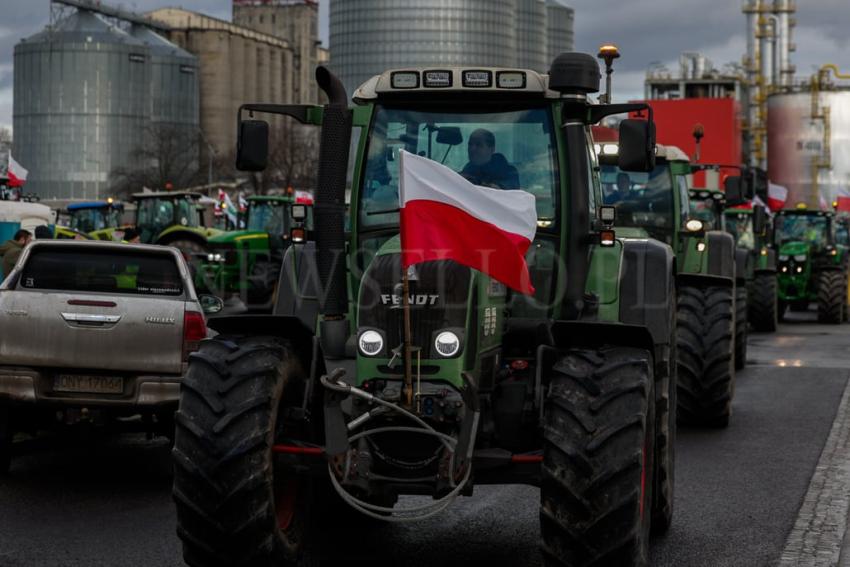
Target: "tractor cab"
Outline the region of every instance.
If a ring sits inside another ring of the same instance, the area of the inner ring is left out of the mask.
[[[68,228],[88,235],[99,240],[112,240],[112,229],[122,228],[122,218],[124,211],[123,203],[113,201],[111,198],[105,201],[86,202],[69,204],[67,208]]]
[[[197,229],[202,227],[201,213],[198,205],[202,196],[198,193],[180,192],[151,192],[149,193],[138,193],[131,196],[137,205],[136,216],[136,228],[140,231],[142,243],[155,243],[158,236],[168,229],[175,227],[184,227],[190,229]]]
[[[690,205],[689,218],[696,219],[702,222],[705,230],[725,230],[725,218],[723,213],[725,206],[725,196],[723,192],[715,189],[691,189],[689,192],[689,199]]]

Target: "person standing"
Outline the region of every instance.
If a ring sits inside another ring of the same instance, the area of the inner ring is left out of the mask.
[[[22,229],[17,231],[12,239],[0,246],[0,256],[2,256],[2,267],[4,276],[9,274],[14,267],[24,247],[32,241],[32,233],[26,230]]]

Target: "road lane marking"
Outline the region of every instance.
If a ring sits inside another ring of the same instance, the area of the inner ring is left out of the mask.
[[[779,562],[780,567],[815,567],[839,565],[839,557],[843,566],[850,566],[850,558],[841,552],[847,526],[847,518],[850,507],[850,380],[847,381],[835,418],[799,511],[796,521],[788,537]]]

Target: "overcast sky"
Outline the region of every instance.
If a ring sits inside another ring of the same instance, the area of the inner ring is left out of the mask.
[[[739,0],[566,0],[576,10],[575,21],[576,49],[593,52],[603,42],[616,42],[621,49],[622,58],[617,61],[614,86],[615,100],[642,97],[645,71],[650,62],[662,62],[675,70],[680,53],[684,51],[701,51],[719,67],[728,62],[739,62],[745,49],[744,18]],[[831,62],[850,72],[850,34],[846,31],[850,20],[848,0],[815,0],[798,3],[797,26],[794,39],[798,51],[791,56],[799,75],[809,76],[819,64]],[[39,31],[49,20],[49,0],[1,0],[3,17],[0,21],[0,126],[12,124],[12,65],[14,45],[21,39]],[[187,9],[202,11],[219,18],[230,19],[230,0],[127,0],[123,2],[103,1],[141,12],[160,7],[179,5]],[[320,36],[327,43],[327,0],[320,0]]]

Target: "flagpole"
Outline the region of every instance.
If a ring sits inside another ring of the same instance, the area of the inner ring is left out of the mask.
[[[413,404],[412,356],[411,341],[410,302],[410,295],[408,271],[401,260],[402,283],[403,333],[404,367],[404,397],[406,406],[410,408]],[[402,216],[401,209],[404,204],[404,151],[400,151],[399,156],[399,197],[400,203],[399,217],[401,256],[403,261],[405,250],[405,245],[401,223]]]

